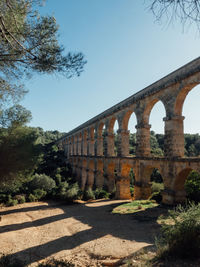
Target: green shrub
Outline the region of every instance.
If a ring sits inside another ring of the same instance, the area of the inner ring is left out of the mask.
[[[151,182],[162,183],[163,183],[163,179],[158,169],[156,168],[154,168],[150,178],[151,180]]]
[[[154,200],[159,203],[162,201],[162,195],[161,193],[163,189],[164,191],[164,185],[163,183],[153,182],[152,181],[152,185],[151,187],[152,193],[150,199],[153,200]]]
[[[188,199],[192,201],[199,202],[200,202],[200,174],[198,172],[194,171],[192,171],[189,175],[185,183],[185,188],[187,196]]]
[[[34,178],[30,181],[29,186],[30,190],[32,191],[36,189],[42,189],[46,191],[47,193],[51,191],[56,185],[55,181],[50,177],[44,174],[36,174],[32,177]]]
[[[135,196],[134,195],[134,186],[130,186],[130,189],[131,197]]]
[[[66,193],[69,187],[69,184],[66,182],[61,182],[57,188],[56,189],[55,196],[60,199],[63,199],[63,201],[66,197]]]
[[[32,194],[29,194],[28,198],[29,202],[35,202],[36,201],[36,197]]]
[[[87,188],[89,189],[85,191],[84,194],[84,200],[94,200],[95,199],[95,195],[93,190],[91,188]]]
[[[100,189],[97,188],[94,192],[95,198],[96,199],[100,199],[104,198],[108,199],[110,195],[106,190]]]
[[[152,182],[152,186],[151,187],[152,193],[158,192],[159,194],[163,189],[164,191],[164,184],[162,183]]]
[[[199,257],[200,245],[200,204],[196,205],[194,203],[190,203],[186,208],[179,206],[174,210],[169,212],[169,216],[167,221],[162,222],[161,236],[156,242],[159,257],[168,257],[168,256],[180,258],[192,258]]]
[[[23,195],[17,195],[13,198],[17,200],[19,204],[22,204],[26,202],[25,196]]]
[[[10,197],[9,196],[7,203],[6,201],[6,206],[10,207],[8,206],[14,206],[18,204],[18,200],[17,199],[13,199]]]
[[[57,185],[59,185],[62,181],[62,177],[59,173],[55,175],[55,180]]]
[[[78,184],[79,183],[75,183],[71,185],[70,186],[67,190],[65,194],[65,199],[71,201],[77,199],[78,199],[79,195],[79,189],[80,191]]]
[[[47,193],[45,190],[41,189],[36,189],[33,191],[33,195],[34,195],[36,200],[39,200],[45,197]]]

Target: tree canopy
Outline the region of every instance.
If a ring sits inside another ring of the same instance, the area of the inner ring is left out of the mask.
[[[65,55],[63,55],[64,49],[58,42],[58,26],[54,17],[52,16],[41,16],[37,10],[38,6],[42,3],[42,0],[1,0],[0,3],[0,104],[6,101],[19,99],[25,92],[21,82],[23,77],[29,77],[34,72],[51,74],[55,73],[59,73],[69,78],[75,75],[80,75],[86,62],[82,53],[75,53],[69,52]]]

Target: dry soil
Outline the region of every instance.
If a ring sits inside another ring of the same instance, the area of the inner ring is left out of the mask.
[[[115,200],[113,201],[104,200],[92,202],[69,205],[64,203],[48,202],[27,203],[12,207],[6,208],[1,206],[0,213],[1,218],[0,225],[0,244],[1,252],[21,258],[27,262],[28,266],[37,266],[36,262],[41,262],[51,257],[66,259],[74,263],[77,267],[92,266],[109,266],[122,259],[129,257],[137,251],[147,246],[152,247],[156,235],[159,231],[160,226],[156,222],[157,217],[162,211],[158,208],[154,208],[149,211],[142,211],[135,214],[123,215],[111,213],[112,209],[124,201]]]

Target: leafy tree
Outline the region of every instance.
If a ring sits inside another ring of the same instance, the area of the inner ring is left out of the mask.
[[[156,136],[154,131],[151,131],[150,139],[151,153],[156,156],[163,156],[163,152],[161,148],[160,149],[159,144]]]
[[[73,53],[69,52],[67,55],[63,55],[64,49],[58,42],[58,26],[54,17],[52,16],[41,16],[37,10],[38,6],[42,3],[42,0],[1,0],[0,3],[0,98],[1,102],[16,99],[17,95],[19,99],[25,92],[21,82],[23,77],[29,77],[34,72],[51,74],[58,73],[62,74],[69,78],[75,75],[79,75],[83,71],[83,67],[86,62],[82,53]]]
[[[37,136],[35,132],[31,128],[25,127],[16,127],[18,128],[6,129],[0,128],[0,182],[5,181],[21,178],[28,176],[33,172],[39,161],[40,157],[40,145],[36,145]]]
[[[192,171],[189,175],[185,183],[185,188],[187,195],[187,197],[191,200],[196,201],[194,202],[199,202],[200,200],[200,174],[198,172],[194,171]]]
[[[18,104],[19,105],[15,105],[7,109],[2,111],[0,117],[0,125],[4,128],[15,128],[19,126],[23,126],[24,125],[30,121],[32,117],[31,112],[26,109],[20,105]]]
[[[59,175],[64,178],[70,177],[71,175],[70,170],[67,168],[66,163],[66,158],[64,154],[64,151],[60,150],[58,150],[57,146],[51,143],[44,146],[43,147],[42,151],[43,155],[42,160],[38,167],[36,171],[41,174],[44,173],[49,176],[58,180],[57,175]]]

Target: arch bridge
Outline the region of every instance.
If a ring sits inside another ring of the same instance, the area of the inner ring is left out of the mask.
[[[162,194],[162,202],[168,204],[172,204],[182,202],[185,198],[184,183],[190,171],[195,170],[200,171],[200,158],[190,158],[184,157],[184,135],[183,124],[184,118],[182,114],[183,105],[187,95],[194,87],[200,83],[200,57],[199,57],[163,78],[103,112],[68,133],[63,137],[57,141],[60,148],[64,149],[67,160],[72,166],[73,173],[77,178],[83,190],[86,188],[102,188],[105,184],[110,192],[116,187],[116,198],[121,199],[125,199],[130,198],[130,170],[134,170],[135,180],[134,195],[135,199],[140,199],[149,198],[151,191],[150,176],[154,167],[158,169],[163,177],[164,185],[164,190]],[[163,119],[165,124],[164,143],[164,156],[159,158],[152,155],[150,148],[150,127],[149,121],[151,110],[158,101],[162,102],[165,108],[166,115]],[[135,113],[137,121],[136,130],[136,140],[137,138],[136,154],[134,157],[129,155],[129,137],[128,124],[131,114]],[[114,125],[117,120],[119,127],[117,134],[117,152],[115,151],[114,140]]]

